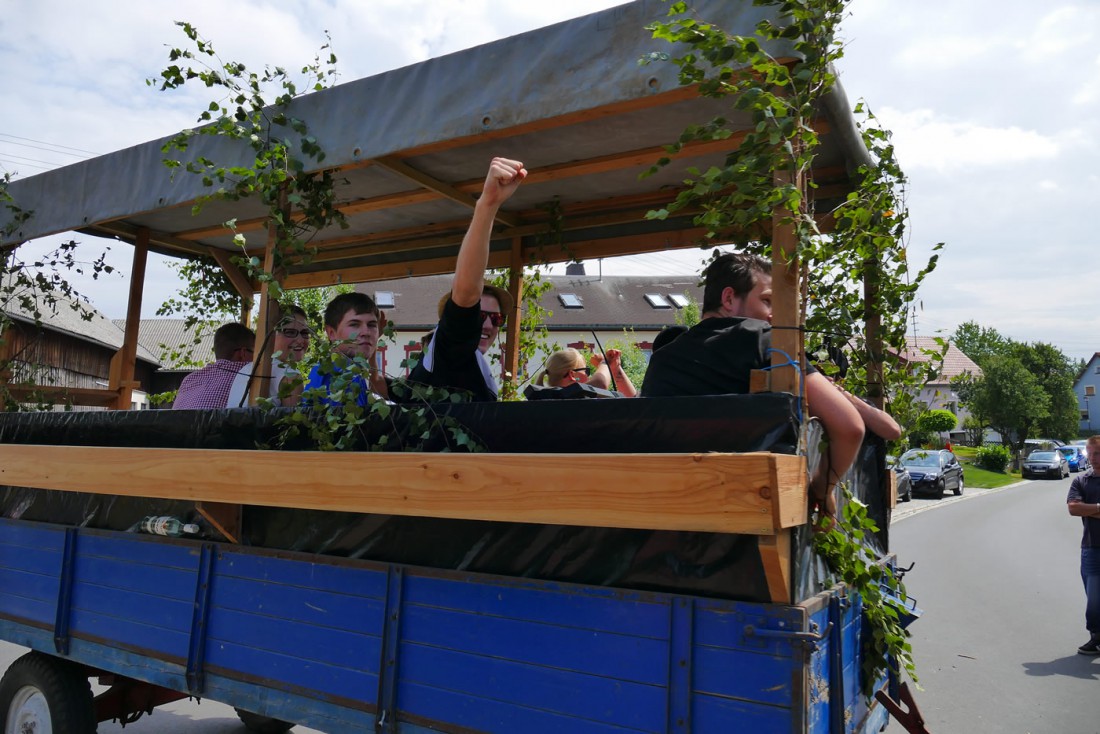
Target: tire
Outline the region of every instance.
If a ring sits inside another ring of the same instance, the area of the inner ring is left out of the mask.
[[[3,718],[3,734],[21,734],[28,731],[37,734],[95,734],[97,724],[89,680],[81,667],[63,659],[37,652],[30,652],[11,664],[0,682],[0,714]]]
[[[237,708],[235,708],[236,713],[249,732],[253,732],[256,734],[284,734],[292,729],[295,724],[264,716]]]
[[[934,493],[937,499],[942,499],[944,496],[946,488],[946,483],[945,479],[941,478],[936,485]]]
[[[957,484],[954,490],[954,496],[962,496],[964,489],[964,480],[962,475],[960,474]]]

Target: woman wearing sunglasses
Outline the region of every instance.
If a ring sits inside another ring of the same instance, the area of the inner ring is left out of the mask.
[[[637,392],[622,367],[620,350],[611,349],[607,350],[607,361],[600,355],[594,354],[592,360],[595,368],[589,367],[586,363],[583,355],[575,348],[567,348],[553,353],[547,360],[546,367],[537,380],[537,384],[555,387],[567,387],[575,383],[586,383],[598,388],[611,389],[611,375],[615,374],[615,388],[626,397],[634,397]]]

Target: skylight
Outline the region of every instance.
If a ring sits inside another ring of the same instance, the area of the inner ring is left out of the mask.
[[[391,308],[389,309],[396,308],[394,292],[390,291],[376,291],[374,297],[376,304],[379,308]]]
[[[669,298],[675,307],[679,309],[686,308],[689,304],[689,300],[684,294],[669,294]]]
[[[644,297],[653,309],[668,309],[672,307],[663,295],[656,293],[647,293]]]
[[[560,293],[558,297],[560,301],[565,308],[577,308],[575,309],[583,308],[583,304],[579,296],[573,293]]]

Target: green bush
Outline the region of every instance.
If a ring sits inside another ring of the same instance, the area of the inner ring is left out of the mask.
[[[940,433],[952,431],[956,428],[957,422],[957,417],[951,411],[940,409],[927,411],[918,416],[916,428],[920,431],[927,433]]]
[[[1004,472],[1007,465],[1011,457],[1008,449],[1001,445],[979,446],[975,455],[975,464],[980,468],[996,472]]]

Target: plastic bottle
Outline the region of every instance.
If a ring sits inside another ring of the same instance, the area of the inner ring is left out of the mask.
[[[191,534],[198,534],[201,530],[198,524],[184,523],[173,516],[147,516],[140,522],[140,531],[145,533],[176,537]]]

